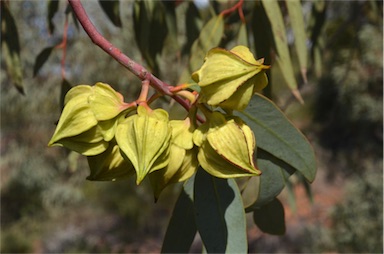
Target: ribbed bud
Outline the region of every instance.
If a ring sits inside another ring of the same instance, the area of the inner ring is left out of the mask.
[[[55,131],[48,145],[51,146],[63,146],[87,156],[94,156],[102,153],[108,148],[109,142],[114,136],[117,119],[119,114],[128,108],[128,104],[123,102],[123,97],[108,85],[99,82],[95,86],[81,85],[76,86],[69,91],[66,96],[64,102],[64,108]]]
[[[263,60],[256,61],[248,48],[244,46],[238,46],[229,51],[221,48],[215,48],[210,50],[205,57],[205,61],[201,68],[192,74],[192,79],[201,87],[201,91],[199,101],[215,107],[221,107],[230,110],[244,110],[248,104],[252,96],[256,92],[260,92],[268,83],[267,77],[263,70],[270,68],[263,64]]]
[[[170,121],[170,125],[172,128],[172,134],[170,147],[169,162],[165,168],[154,172],[149,175],[152,187],[155,195],[155,199],[157,199],[164,188],[170,184],[184,181],[192,176],[196,171],[198,166],[197,157],[197,149],[194,149],[193,139],[193,134],[194,128],[191,124],[190,118],[186,118],[185,120],[174,120]]]
[[[222,178],[228,178],[248,176],[260,175],[261,173],[254,164],[253,160],[253,156],[256,144],[254,135],[251,129],[239,118],[231,116],[225,117],[221,112],[213,112],[209,117],[208,121],[195,130],[193,138],[194,143],[200,147],[198,155],[198,160],[204,170],[214,176]]]
[[[137,177],[136,183],[138,184],[144,179],[146,175],[154,171],[164,168],[169,163],[169,147],[171,135],[171,128],[169,124],[168,113],[162,109],[158,109],[151,111],[143,106],[139,106],[136,114],[125,119],[117,126],[115,137],[124,157],[132,163],[135,169]]]

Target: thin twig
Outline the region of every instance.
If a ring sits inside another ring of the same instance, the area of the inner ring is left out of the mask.
[[[242,7],[244,0],[239,0],[239,2],[235,4],[235,5],[228,9],[222,11],[220,14],[224,16],[229,14],[237,10],[237,9],[240,10]],[[241,15],[240,12],[239,13],[239,15]],[[242,20],[243,22],[243,19]]]
[[[62,41],[60,44],[55,47],[61,49],[62,49],[61,69],[61,75],[63,80],[64,80],[66,75],[65,72],[65,65],[66,57],[67,43],[68,25],[68,15],[66,15],[65,20],[64,26],[63,37]]]
[[[85,31],[93,42],[116,60],[140,79],[143,80],[149,80],[152,87],[162,94],[167,95],[171,97],[181,105],[189,112],[190,107],[190,103],[182,98],[178,96],[171,93],[170,88],[171,86],[157,78],[141,65],[137,63],[123,53],[116,47],[98,32],[95,26],[93,25],[83,7],[82,3],[78,0],[68,0],[69,4],[70,4],[75,15]]]

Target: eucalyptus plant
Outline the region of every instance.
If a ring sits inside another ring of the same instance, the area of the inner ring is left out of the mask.
[[[232,252],[247,253],[246,213],[253,213],[254,221],[263,231],[273,234],[284,234],[284,208],[277,197],[292,174],[296,173],[308,182],[313,182],[316,172],[315,156],[310,144],[305,137],[287,118],[262,89],[268,88],[268,71],[275,66],[265,63],[270,56],[255,57],[248,43],[247,29],[243,11],[244,1],[240,0],[236,4],[213,15],[190,44],[190,56],[188,65],[176,85],[168,84],[157,77],[159,70],[157,59],[167,33],[174,39],[174,8],[161,1],[135,1],[132,6],[135,34],[139,48],[150,70],[137,63],[112,44],[96,30],[79,0],[69,0],[63,40],[56,48],[62,48],[65,54],[68,13],[72,13],[94,43],[135,75],[141,80],[141,92],[136,100],[126,102],[123,94],[115,90],[114,85],[100,81],[93,85],[81,84],[72,87],[64,96],[62,113],[48,145],[65,147],[87,157],[90,170],[88,181],[115,181],[133,177],[138,185],[148,179],[152,187],[155,202],[159,199],[163,190],[171,184],[183,182],[182,188],[165,235],[162,252],[188,252],[197,232],[200,236],[205,250],[210,253]],[[294,97],[302,102],[293,71],[285,36],[281,21],[282,15],[277,1],[255,1],[255,8],[271,20],[270,27],[278,55],[276,61]],[[228,49],[220,45],[226,28],[227,16],[237,12],[241,21],[236,45]],[[154,102],[164,97],[181,105],[187,111],[184,119],[173,119],[165,109],[153,107]],[[116,26],[120,26],[118,1],[102,2],[102,7]],[[49,47],[42,51],[37,58],[35,66],[36,74],[55,47]],[[299,1],[287,1],[288,10],[303,18],[296,12],[301,9]],[[12,20],[7,15],[3,28],[12,27]],[[305,77],[305,61],[300,61],[301,74]],[[56,3],[50,1],[50,11],[57,11]],[[295,31],[304,27],[300,21],[295,27]],[[63,86],[68,84],[63,70]],[[306,55],[299,49],[300,60]],[[149,96],[151,87],[157,92]],[[278,19],[272,20],[274,14]]]

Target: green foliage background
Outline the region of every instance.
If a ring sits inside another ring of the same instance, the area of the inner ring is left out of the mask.
[[[47,29],[45,1],[19,1],[10,5],[18,27],[20,37],[25,96],[20,95],[12,85],[1,59],[1,235],[1,252],[159,252],[171,210],[178,193],[178,187],[169,188],[157,204],[153,204],[153,197],[148,185],[136,187],[133,181],[110,183],[87,182],[88,168],[85,159],[60,148],[46,148],[60,113],[60,70],[61,50],[54,51],[46,64],[35,78],[32,77],[35,58],[43,48],[57,44],[61,39],[65,3],[60,1],[59,12],[54,16],[55,32],[50,36]],[[308,72],[308,83],[302,87],[301,92],[306,103],[302,105],[295,101],[285,87],[279,85],[283,79],[279,69],[272,67],[271,76],[273,83],[271,95],[295,123],[309,138],[315,149],[319,162],[319,168],[330,187],[341,179],[343,192],[341,201],[329,211],[328,218],[333,222],[328,227],[318,221],[304,226],[296,233],[287,228],[287,234],[277,240],[266,235],[249,240],[249,252],[382,252],[383,180],[382,176],[383,60],[382,3],[371,1],[357,2],[327,2],[322,28],[316,32],[316,25],[307,29],[311,39],[316,36],[320,54],[313,50]],[[99,81],[110,83],[129,100],[137,97],[140,88],[138,80],[107,55],[92,44],[81,29],[77,30],[72,23],[69,29],[67,64],[67,78],[74,84],[93,84]],[[85,6],[100,32],[128,55],[139,62],[145,63],[136,45],[132,20],[131,1],[121,1],[121,16],[123,28],[119,29],[112,25],[98,5],[84,1]],[[176,61],[187,61],[186,55],[180,59],[173,54],[174,46],[166,37],[159,67],[160,77],[169,83],[176,84],[182,71]],[[316,3],[303,2],[304,10],[322,2]],[[201,12],[202,22],[208,20],[210,13]],[[177,15],[182,15],[186,7],[181,5]],[[245,2],[245,13],[252,4]],[[182,25],[180,39],[185,40]],[[298,61],[294,56],[292,65],[297,66]],[[200,251],[198,245],[193,245],[194,250]],[[163,107],[171,107],[166,101]]]

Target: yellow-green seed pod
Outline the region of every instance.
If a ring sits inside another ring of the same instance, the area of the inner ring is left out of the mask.
[[[102,132],[98,125],[85,132],[75,136],[67,138],[64,138],[59,140],[52,145],[57,146],[62,146],[86,156],[94,156],[103,153],[107,149],[109,145],[108,141],[105,141],[103,138]]]
[[[174,120],[170,121],[170,125],[172,128],[172,133],[168,166],[162,169],[154,172],[149,175],[152,187],[154,191],[155,199],[157,199],[164,188],[170,184],[184,181],[192,176],[196,171],[198,167],[197,156],[197,151],[194,147],[193,140],[192,141],[194,127],[190,124],[192,123],[189,117],[184,120]]]
[[[150,181],[154,192],[155,200],[159,198],[161,192],[169,185],[175,183],[182,182],[188,179],[196,172],[199,165],[197,158],[197,153],[198,149],[195,147],[189,150],[185,150],[175,145],[171,145],[170,156],[170,160],[168,165],[163,169],[154,172],[149,175]]]
[[[124,103],[122,95],[114,90],[110,85],[104,83],[98,82],[92,88],[92,92],[88,98],[88,101],[91,109],[95,116],[98,121],[103,121],[111,119],[115,117],[127,108],[128,104]]]
[[[139,106],[137,109],[137,114],[129,117],[117,125],[115,137],[124,157],[131,161],[135,169],[137,176],[137,185],[141,182],[147,174],[165,167],[169,161],[169,147],[171,135],[171,128],[169,124],[168,113],[162,109],[158,109],[151,111],[143,106]]]
[[[217,177],[224,178],[231,178],[236,177],[260,175],[261,173],[254,164],[253,160],[253,156],[255,148],[255,139],[252,130],[238,118],[227,117],[230,119],[226,119],[221,112],[214,112],[208,117],[208,122],[199,127],[195,132],[193,139],[196,145],[200,147],[198,155],[199,162],[204,169],[211,174]]]
[[[191,119],[188,117],[184,120],[172,120],[169,122],[172,129],[172,134],[171,143],[172,143],[178,146],[187,150],[192,149],[193,145],[194,145],[192,139],[193,135],[194,127],[191,123]]]
[[[118,180],[125,179],[131,176],[135,173],[133,166],[130,161],[124,159],[121,154],[118,146],[116,142],[112,142],[106,151],[98,155],[94,156],[88,156],[87,158],[90,169],[90,174],[86,179],[93,181],[114,181]]]
[[[192,74],[192,79],[198,83],[201,89],[199,101],[212,106],[218,106],[232,110],[243,110],[248,104],[250,99],[254,92],[259,91],[265,87],[267,83],[265,77],[264,70],[270,67],[263,65],[261,61],[256,61],[247,47],[243,46],[238,46],[229,51],[221,48],[215,48],[210,50],[205,58],[205,62],[199,70]],[[258,74],[261,77],[255,78]]]
[[[49,143],[50,146],[55,144],[61,139],[76,136],[89,130],[97,125],[97,121],[93,113],[88,104],[88,99],[89,93],[84,93],[72,97],[65,105],[54,134]]]
[[[108,142],[114,137],[116,124],[120,113],[128,108],[128,104],[124,103],[121,95],[115,91],[108,85],[99,82],[95,86],[81,85],[75,86],[66,94],[64,102],[64,108],[60,118],[55,132],[48,145],[51,146],[63,146],[87,156],[93,156],[104,152],[108,147]]]

